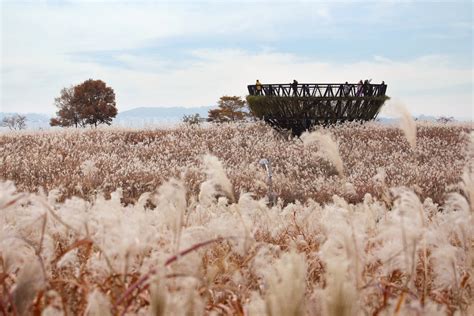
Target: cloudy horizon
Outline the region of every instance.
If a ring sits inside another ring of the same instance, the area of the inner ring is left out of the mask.
[[[119,1],[3,1],[1,5],[1,112],[25,112],[52,113],[56,110],[53,103],[62,88],[82,82],[90,78],[103,80],[115,90],[119,112],[143,106],[176,106],[193,107],[214,105],[221,95],[247,95],[246,86],[258,79],[263,83],[288,83],[295,79],[301,82],[356,82],[370,77],[374,83],[384,80],[388,85],[387,95],[404,102],[413,115],[473,117],[472,18],[472,3],[468,1],[442,2],[384,1],[328,2],[314,1],[288,2],[214,1],[187,2]]]

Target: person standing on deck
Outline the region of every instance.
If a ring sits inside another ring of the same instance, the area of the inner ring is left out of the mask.
[[[350,91],[351,87],[348,83],[347,80],[343,86],[343,92],[345,97],[349,96]]]
[[[378,92],[378,96],[382,96],[383,95],[385,91],[384,90],[385,86],[385,82],[383,81],[382,80],[381,86],[379,88]]]
[[[293,81],[292,85],[291,83],[293,91],[293,95],[295,96],[299,95],[297,93],[298,84],[298,81],[294,80]]]
[[[363,88],[363,82],[361,79],[357,85],[357,89],[356,96],[361,96]]]
[[[262,95],[262,86],[259,80],[257,78],[256,83],[256,94],[258,95]]]

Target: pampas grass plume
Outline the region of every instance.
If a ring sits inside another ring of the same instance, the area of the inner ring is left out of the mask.
[[[21,269],[18,275],[15,288],[12,294],[15,307],[19,314],[20,315],[26,315],[29,307],[35,298],[37,293],[44,285],[45,279],[44,281],[43,275],[40,264],[35,258],[32,258],[31,263],[24,265]]]
[[[166,315],[166,313],[168,298],[166,287],[162,283],[164,282],[157,279],[150,285],[150,315],[155,316],[162,316]]]
[[[96,289],[90,293],[88,297],[88,303],[86,308],[85,315],[90,316],[107,316],[111,315],[111,308],[110,303],[108,299],[102,292]]]
[[[416,147],[416,134],[417,136],[416,124],[413,118],[403,103],[397,102],[395,105],[395,110],[398,114],[400,118],[399,124],[401,129],[403,132],[410,146],[414,150]]]
[[[347,267],[348,263],[344,261],[331,260],[327,264],[327,277],[328,285],[324,291],[325,303],[325,314],[329,316],[348,316],[355,315],[357,310],[357,290],[353,284],[346,280]]]
[[[268,291],[265,298],[267,311],[267,314],[271,316],[295,316],[304,314],[304,299],[306,284],[305,278],[306,274],[306,262],[303,256],[292,251],[292,252],[283,254],[281,258],[276,261],[266,278],[268,286]]]
[[[321,157],[326,159],[332,163],[341,177],[344,177],[344,172],[343,163],[339,152],[339,148],[338,144],[328,132],[324,134],[318,131],[310,133],[306,132],[302,134],[301,139],[303,142],[303,146],[307,147],[315,143],[318,144],[319,154]]]
[[[226,174],[224,167],[221,161],[217,157],[208,154],[203,156],[204,171],[206,172],[207,180],[201,184],[200,192],[199,196],[199,200],[202,201],[210,199],[216,195],[225,195],[231,202],[235,201],[232,185]]]

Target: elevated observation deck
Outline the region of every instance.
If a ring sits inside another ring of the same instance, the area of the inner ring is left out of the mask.
[[[341,97],[345,98],[352,97],[369,97],[384,96],[386,92],[387,86],[386,84],[356,84],[350,83],[346,84],[316,83],[318,84],[302,83],[295,84],[262,84],[258,90],[257,85],[248,85],[249,95],[275,96],[282,97],[310,97],[333,98]]]
[[[375,119],[384,103],[389,98],[385,95],[387,88],[387,84],[359,84],[349,83],[345,84],[325,83],[312,84],[308,83],[291,84],[272,84],[248,85],[249,94],[247,98],[251,111],[258,117],[278,129],[291,129],[294,135],[299,135],[306,130],[310,129],[316,125],[327,125],[350,121],[366,121]]]

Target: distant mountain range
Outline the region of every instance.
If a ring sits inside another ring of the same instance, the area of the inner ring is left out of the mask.
[[[206,118],[210,109],[215,108],[214,106],[205,106],[201,107],[190,108],[182,107],[140,107],[118,113],[115,119],[113,120],[112,125],[116,126],[131,127],[143,127],[157,125],[169,125],[178,123],[182,121],[184,115],[199,114],[201,117]],[[27,129],[45,129],[49,127],[50,118],[54,116],[53,114],[33,113],[24,114],[27,118]],[[0,112],[0,121],[6,116],[16,115],[15,113]]]
[[[113,120],[113,125],[116,125],[128,127],[141,127],[149,125],[166,124],[173,124],[181,122],[184,115],[200,114],[200,117],[207,118],[209,110],[216,107],[210,106],[205,106],[201,107],[190,108],[180,107],[140,107],[118,113],[117,117]]]
[[[119,126],[136,128],[152,126],[161,126],[172,125],[181,122],[184,115],[199,114],[202,118],[206,118],[209,110],[215,108],[215,106],[204,106],[200,107],[191,108],[181,107],[140,107],[125,111],[119,112],[117,116],[113,121],[112,125]],[[27,129],[45,129],[49,128],[49,123],[50,119],[53,115],[38,113],[28,113],[24,114],[27,118]],[[424,121],[436,121],[437,117],[433,116],[420,115],[415,117],[417,120]],[[396,123],[397,119],[395,118],[380,117],[377,120],[384,124]],[[17,113],[0,112],[0,121],[3,117],[13,115]],[[472,121],[472,118],[463,118],[457,120],[464,121]]]

